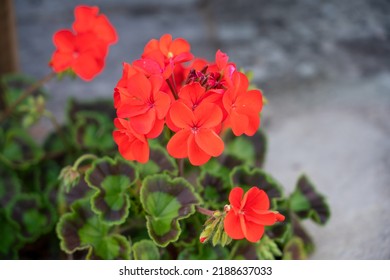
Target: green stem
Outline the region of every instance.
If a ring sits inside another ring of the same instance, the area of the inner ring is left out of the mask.
[[[85,154],[83,155],[77,159],[72,168],[75,170],[77,170],[80,164],[84,161],[89,159],[94,160],[98,158],[96,155],[92,154]]]
[[[213,215],[215,211],[210,210],[199,206],[195,206],[196,211],[204,215],[210,216],[214,216]]]
[[[17,106],[38,89],[40,88],[46,83],[56,76],[56,72],[51,72],[40,80],[33,84],[24,91],[18,98],[18,99],[7,108],[6,108],[4,113],[1,115],[0,119],[0,123],[4,121],[13,111]]]

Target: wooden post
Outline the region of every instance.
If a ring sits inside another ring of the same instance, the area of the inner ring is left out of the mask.
[[[16,31],[15,20],[12,0],[1,0],[0,3],[0,79],[4,74],[16,72],[18,69],[18,58],[17,54]],[[5,107],[4,106],[3,90],[0,86],[0,109]]]

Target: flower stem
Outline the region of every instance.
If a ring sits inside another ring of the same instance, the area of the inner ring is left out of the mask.
[[[97,159],[97,156],[93,154],[85,154],[83,155],[79,158],[77,160],[74,164],[73,167],[74,170],[77,170],[80,164],[84,161],[90,159],[92,160]]]
[[[215,211],[210,210],[199,206],[195,206],[196,211],[204,215],[210,216],[214,216],[213,215]]]
[[[176,101],[178,98],[179,98],[177,93],[176,90],[176,89],[169,79],[166,79],[166,81]]]
[[[46,83],[56,76],[56,72],[51,72],[40,80],[33,84],[24,91],[18,98],[18,99],[7,108],[6,108],[4,112],[1,116],[0,119],[0,123],[4,121],[13,111],[16,107],[28,97],[41,87]]]

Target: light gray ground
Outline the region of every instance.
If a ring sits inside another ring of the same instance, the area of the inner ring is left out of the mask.
[[[118,30],[120,41],[110,51],[105,71],[91,83],[76,81],[51,82],[48,87],[52,94],[48,106],[62,120],[65,101],[71,96],[83,99],[112,96],[112,89],[121,74],[121,61],[130,62],[141,54],[144,44],[150,39],[168,33],[185,38],[191,43],[194,55],[212,59],[217,48],[222,48],[237,65],[254,71],[256,84],[260,86],[269,100],[263,114],[263,126],[269,137],[269,149],[265,168],[273,174],[290,192],[300,174],[304,171],[327,197],[332,209],[332,218],[325,227],[317,227],[310,222],[306,224],[317,245],[313,259],[390,259],[390,175],[390,1],[339,1],[297,0],[293,1],[171,0],[104,1],[14,0],[19,35],[20,65],[23,72],[38,78],[49,72],[47,65],[54,48],[51,41],[52,33],[61,28],[68,28],[73,20],[72,10],[77,3],[96,4],[107,15]],[[44,122],[34,130],[38,134],[44,134],[51,126]]]

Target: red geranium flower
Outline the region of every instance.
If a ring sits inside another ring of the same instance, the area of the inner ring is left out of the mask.
[[[123,157],[128,160],[135,160],[141,163],[146,163],[149,158],[149,147],[146,136],[135,132],[130,124],[130,121],[122,119],[116,118],[114,121],[115,126],[118,130],[113,131],[113,138],[115,142],[118,146],[118,150]]]
[[[192,165],[201,165],[205,163],[213,156],[215,157],[220,155],[224,149],[224,144],[222,140],[215,131],[215,128],[220,125],[222,118],[222,111],[217,105],[210,103],[202,103],[193,111],[180,101],[176,101],[171,107],[170,112],[171,122],[180,129],[170,140],[167,147],[168,153],[175,158],[183,158],[188,157]]]
[[[146,74],[152,75],[155,74],[159,74],[163,75],[164,79],[168,79],[171,75],[175,65],[191,60],[193,56],[190,52],[190,45],[185,39],[179,38],[172,40],[172,35],[168,34],[164,34],[159,40],[155,39],[150,40],[146,45],[141,59],[134,61],[134,66],[138,67],[143,70]]]
[[[53,37],[53,41],[56,48],[50,63],[56,73],[70,69],[81,78],[88,81],[94,78],[104,68],[104,61],[107,54],[109,45],[117,41],[117,36],[115,30],[104,15],[98,15],[98,7],[79,6],[75,8],[75,15],[76,19],[73,25],[74,30],[61,30],[55,33]]]
[[[243,189],[239,187],[234,187],[229,196],[230,208],[224,220],[224,228],[227,234],[233,239],[241,239],[245,238],[251,242],[257,242],[262,236],[264,232],[264,226],[269,226],[279,221],[283,221],[285,217],[277,212],[268,211],[270,205],[268,196],[265,192],[257,187],[253,187],[246,192],[245,195]]]
[[[249,83],[245,74],[236,71],[233,73],[232,80],[232,86],[223,94],[223,104],[228,114],[225,125],[231,127],[233,132],[237,136],[243,135],[243,133],[249,136],[253,136],[259,127],[260,123],[260,114],[262,107],[262,93],[258,90],[248,90]]]
[[[117,110],[117,114],[119,118],[130,118],[132,128],[138,133],[143,134],[147,134],[156,129],[156,126],[160,131],[152,134],[158,134],[162,131],[165,117],[169,109],[171,101],[170,97],[165,93],[160,90],[163,80],[161,76],[152,76],[148,79],[143,73],[136,73],[127,80],[127,88],[118,88],[120,96],[120,101]]]

